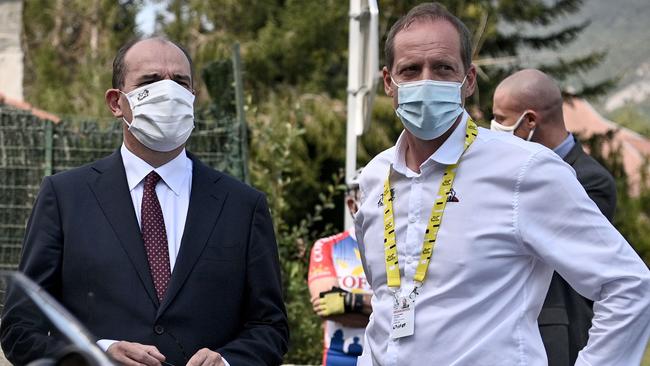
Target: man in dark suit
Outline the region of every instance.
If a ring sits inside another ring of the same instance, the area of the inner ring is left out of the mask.
[[[578,179],[588,195],[609,220],[613,219],[616,203],[616,189],[614,179],[608,171],[584,152],[579,141],[565,128],[562,110],[563,101],[560,89],[548,75],[533,69],[527,69],[515,73],[502,81],[495,91],[493,103],[494,119],[491,124],[491,129],[512,133],[518,137],[542,144],[560,155],[575,171]],[[589,330],[593,314],[591,301],[581,296],[558,274],[554,273],[550,287],[538,320],[540,331],[546,350],[550,366],[574,365],[578,353],[587,343]]]
[[[191,59],[181,47],[163,38],[150,38],[126,44],[119,51],[113,64],[113,87],[106,92],[106,102],[114,116],[124,120],[124,145],[114,154],[86,166],[45,178],[29,221],[19,269],[53,295],[97,336],[99,345],[119,363],[127,365],[161,365],[163,361],[175,365],[279,365],[287,349],[288,327],[282,296],[278,256],[271,218],[264,195],[244,184],[203,164],[185,150],[185,143],[193,128],[193,99]],[[61,348],[56,331],[31,316],[30,310],[9,294],[1,326],[2,348],[13,363],[23,364],[40,357],[57,355]]]

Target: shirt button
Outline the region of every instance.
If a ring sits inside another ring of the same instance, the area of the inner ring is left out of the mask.
[[[155,333],[159,335],[161,335],[163,334],[165,330],[163,326],[161,325],[155,325],[154,330]]]
[[[409,258],[407,258],[406,262],[408,263],[406,264],[410,264],[414,261],[413,260],[410,256]]]
[[[417,220],[418,219],[414,216],[409,216],[408,222],[409,221],[411,223],[415,223]]]

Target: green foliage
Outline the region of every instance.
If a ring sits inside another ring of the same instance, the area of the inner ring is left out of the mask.
[[[324,113],[318,103],[290,92],[282,95],[273,94],[269,96],[269,101],[252,110],[251,134],[251,172],[253,185],[268,193],[269,204],[274,220],[283,274],[283,282],[290,326],[292,332],[289,352],[285,358],[285,362],[294,363],[317,363],[322,349],[322,336],[321,321],[314,313],[311,307],[307,282],[308,262],[312,244],[321,236],[333,232],[333,226],[327,223],[321,229],[315,230],[316,225],[323,223],[324,214],[333,210],[335,197],[339,196],[341,175],[336,174],[320,183],[326,188],[310,195],[316,196],[317,202],[311,207],[304,209],[293,224],[286,219],[295,216],[293,211],[306,196],[292,194],[303,179],[310,180],[314,179],[303,154],[304,145],[302,138],[311,133],[315,133],[313,120]]]
[[[632,196],[627,175],[623,166],[623,159],[620,146],[614,144],[614,130],[602,135],[594,135],[585,141],[585,146],[588,146],[591,155],[610,171],[615,178],[617,189],[617,205],[613,224],[633,247],[646,264],[650,267],[650,187],[647,183],[647,173],[650,166],[647,160],[641,171],[641,184],[638,196]],[[604,151],[612,152],[605,156]]]
[[[212,102],[210,105],[215,115],[236,115],[235,95],[234,82],[233,65],[231,59],[219,59],[211,62],[202,69],[202,79],[207,87],[206,88]]]
[[[112,60],[119,46],[135,35],[135,16],[141,5],[141,0],[116,1],[112,0],[32,0],[24,2],[23,17],[23,46],[25,53],[25,91],[26,99],[38,107],[57,114],[96,116],[105,115],[106,111],[102,96],[106,89],[110,87]]]
[[[650,114],[648,114],[638,105],[630,103],[623,106],[615,110],[608,114],[608,118],[615,122],[619,125],[630,129],[646,137],[650,138]]]

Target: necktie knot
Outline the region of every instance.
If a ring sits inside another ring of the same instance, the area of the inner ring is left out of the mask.
[[[145,190],[155,188],[156,185],[161,179],[160,175],[156,172],[155,171],[151,171],[145,178],[144,186]]]

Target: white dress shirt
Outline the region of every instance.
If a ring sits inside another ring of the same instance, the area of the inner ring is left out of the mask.
[[[426,279],[415,300],[415,334],[394,340],[390,336],[393,294],[387,286],[383,242],[383,184],[390,169],[398,252],[403,294],[408,294],[413,287],[413,278],[421,251],[424,234],[445,166],[457,162],[462,153],[467,119],[465,113],[461,122],[444,144],[420,167],[421,174],[411,171],[405,164],[406,139],[403,133],[396,145],[375,157],[362,172],[360,180],[361,205],[356,217],[357,236],[366,275],[373,289],[372,312],[366,331],[365,348],[358,365],[431,365],[454,366],[505,365],[547,366],[546,355],[536,322],[555,269],[581,294],[594,301],[594,316],[588,344],[579,355],[576,365],[638,365],[650,334],[650,272],[632,248],[600,212],[576,179],[574,171],[553,152],[539,144],[531,144],[513,136],[480,128],[477,138],[462,157],[453,186],[456,200],[447,203]]]

